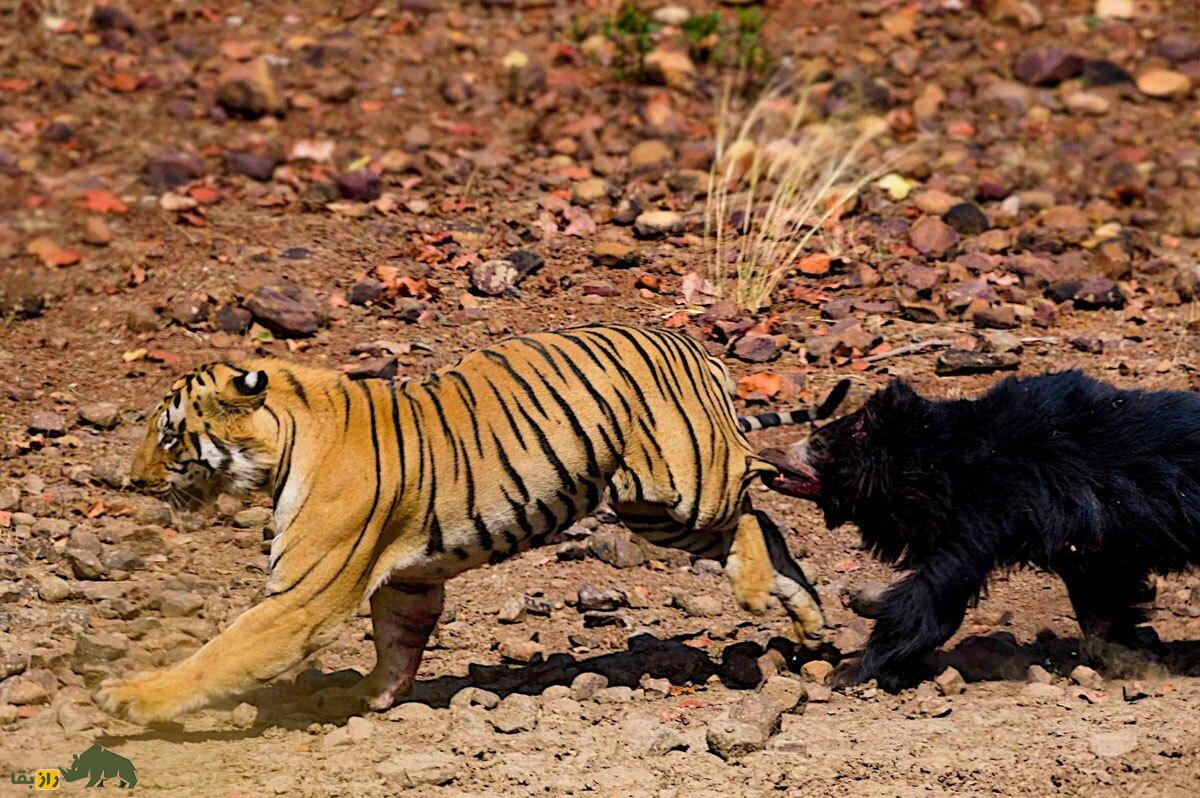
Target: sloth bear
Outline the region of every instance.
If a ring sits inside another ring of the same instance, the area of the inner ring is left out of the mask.
[[[977,400],[927,400],[898,380],[872,395],[861,409],[834,420],[791,448],[760,453],[781,470],[768,484],[783,493],[816,501],[830,529],[850,520],[859,527],[864,545],[880,559],[910,573],[887,589],[861,660],[843,663],[831,674],[830,683],[839,687],[874,679],[891,692],[914,682],[923,658],[955,633],[993,569],[1024,565],[1045,569],[1062,577],[1086,641],[1105,640],[1133,646],[1142,638],[1136,627],[1146,619],[1139,606],[1154,598],[1149,576],[1181,571],[1200,563],[1200,396],[1189,392],[1121,390],[1072,370],[1026,378],[1006,378]]]

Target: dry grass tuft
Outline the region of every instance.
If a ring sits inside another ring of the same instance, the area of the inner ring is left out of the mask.
[[[770,304],[772,293],[819,232],[833,232],[842,211],[853,202],[863,187],[883,173],[884,164],[872,143],[887,127],[879,118],[823,119],[810,101],[810,84],[789,80],[767,87],[744,113],[741,123],[733,128],[732,90],[724,91],[718,114],[716,151],[709,178],[704,231],[707,277],[720,295],[734,300],[740,306],[755,312]]]

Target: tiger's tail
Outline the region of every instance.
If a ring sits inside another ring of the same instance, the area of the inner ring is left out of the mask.
[[[772,412],[737,418],[738,428],[744,433],[780,426],[808,423],[827,418],[833,414],[845,399],[851,384],[849,379],[843,379],[836,384],[819,406],[804,408],[783,412]]]

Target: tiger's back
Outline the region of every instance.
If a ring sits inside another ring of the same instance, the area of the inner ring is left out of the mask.
[[[636,529],[653,538],[656,525],[695,533],[672,544],[709,555],[722,545],[720,533],[735,526],[745,485],[764,468],[737,428],[723,366],[687,337],[669,332],[617,326],[591,326],[514,338],[475,352],[423,381],[400,385],[397,429],[415,431],[401,477],[425,502],[414,524],[405,519],[406,533],[392,544],[402,556],[393,572],[406,573],[430,566],[447,575],[546,542],[558,531],[593,511],[605,498]],[[418,550],[409,535],[421,530],[425,548]]]

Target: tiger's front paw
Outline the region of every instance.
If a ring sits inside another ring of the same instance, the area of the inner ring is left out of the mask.
[[[96,694],[96,703],[110,714],[123,717],[137,723],[146,724],[169,720],[189,708],[189,702],[173,679],[163,674],[147,674],[126,680],[110,679],[103,682]]]

